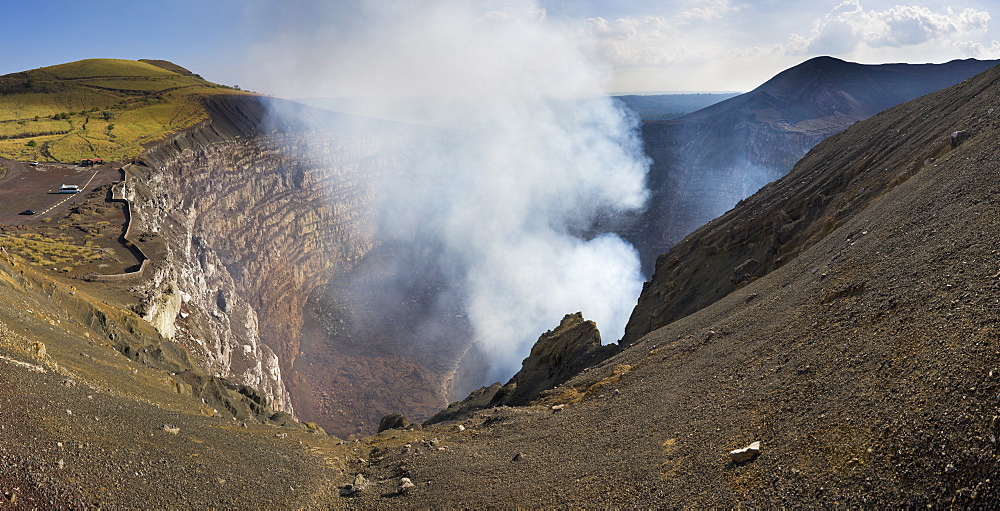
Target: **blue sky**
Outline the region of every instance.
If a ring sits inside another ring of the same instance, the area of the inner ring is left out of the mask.
[[[364,95],[376,81],[358,80],[355,90],[344,79],[328,92],[316,84],[328,82],[333,58],[355,61],[349,72],[365,75],[364,61],[347,57],[366,54],[369,46],[378,47],[383,38],[379,31],[387,13],[404,12],[418,23],[463,23],[471,17],[451,17],[448,10],[458,5],[477,15],[516,7],[537,10],[542,19],[606,66],[611,74],[603,88],[613,91],[749,90],[780,71],[818,54],[867,63],[900,62],[942,62],[958,58],[1000,58],[1000,8],[994,0],[955,2],[935,0],[815,0],[808,2],[784,0],[743,1],[739,0],[342,0],[338,1],[290,0],[279,2],[256,0],[86,1],[40,0],[33,2],[8,2],[3,9],[8,21],[0,35],[5,50],[0,58],[0,74],[93,57],[166,59],[178,63],[211,80],[282,96],[335,95]],[[397,23],[417,38],[436,33]],[[287,75],[303,72],[302,81]]]

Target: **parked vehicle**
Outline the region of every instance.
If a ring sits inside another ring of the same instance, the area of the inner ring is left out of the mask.
[[[25,210],[19,213],[21,215],[35,215],[37,211],[29,209],[27,210]]]
[[[79,185],[70,185],[62,184],[59,190],[59,193],[63,193],[72,194],[78,193],[81,191]]]

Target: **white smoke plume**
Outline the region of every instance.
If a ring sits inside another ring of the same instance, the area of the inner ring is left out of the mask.
[[[634,121],[603,94],[610,72],[570,30],[546,19],[544,11],[531,1],[434,1],[338,2],[336,7],[310,11],[325,23],[312,20],[295,31],[286,30],[294,15],[274,18],[275,38],[255,51],[255,62],[266,63],[268,76],[283,78],[272,87],[292,96],[361,98],[369,116],[398,117],[402,98],[434,98],[416,121],[437,127],[406,142],[411,151],[402,167],[386,173],[376,189],[381,235],[401,246],[410,243],[433,247],[450,285],[459,292],[478,352],[490,364],[476,385],[511,377],[539,334],[557,325],[564,314],[579,311],[597,322],[607,342],[620,338],[643,281],[636,250],[616,235],[588,231],[596,216],[639,210],[647,199],[645,180],[648,165]],[[301,3],[291,2],[284,9],[304,9]]]

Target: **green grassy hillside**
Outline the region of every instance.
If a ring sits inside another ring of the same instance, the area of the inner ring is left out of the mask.
[[[137,156],[145,143],[157,140],[172,132],[191,126],[207,116],[198,99],[207,95],[248,93],[209,82],[178,65],[162,60],[87,59],[80,61],[0,76],[0,156],[11,159],[67,162],[87,158],[122,159]]]

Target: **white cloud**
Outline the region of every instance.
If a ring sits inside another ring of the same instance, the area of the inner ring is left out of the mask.
[[[975,45],[969,38],[986,33],[991,17],[988,12],[970,8],[966,8],[958,12],[949,7],[940,12],[918,5],[905,6],[897,5],[886,10],[865,10],[859,0],[845,0],[834,8],[823,18],[815,20],[809,35],[792,34],[788,47],[791,53],[842,55],[860,47],[877,48],[901,48],[925,45],[957,48],[954,41],[966,41],[972,44],[971,51]]]
[[[297,0],[305,5],[289,15],[285,8],[268,5],[259,16],[274,16],[273,31],[261,36],[261,41],[250,50],[245,72],[264,90],[291,97],[335,96],[348,97],[389,97],[405,95],[440,96],[458,95],[485,96],[506,89],[508,80],[521,80],[520,89],[532,88],[531,93],[559,96],[567,93],[565,87],[578,86],[577,96],[600,94],[610,78],[610,71],[600,66],[591,66],[592,81],[545,80],[554,73],[579,74],[580,59],[543,59],[547,53],[555,56],[578,51],[577,42],[563,32],[563,27],[546,21],[546,12],[532,0],[505,1],[502,5],[484,0],[370,2],[366,0],[327,2],[316,0]],[[522,76],[510,67],[534,62],[539,72]],[[493,55],[494,47],[507,50],[489,63],[480,60],[483,54]],[[299,80],[298,76],[323,77],[315,80]]]
[[[735,12],[740,9],[733,5],[730,0],[709,0],[705,5],[693,8],[683,12],[679,16],[680,19],[709,21],[722,18],[729,12]]]
[[[951,46],[956,49],[969,56],[982,59],[1000,59],[1000,41],[992,40],[989,46],[973,41],[951,41]]]
[[[271,8],[279,22],[267,24],[295,27],[291,30],[273,30],[255,50],[255,61],[275,62],[271,67],[250,66],[236,82],[273,93],[307,96],[319,94],[294,81],[272,82],[302,72],[316,74],[318,66],[330,76],[329,82],[345,86],[339,95],[398,95],[402,83],[384,69],[402,70],[418,83],[404,82],[408,92],[418,87],[427,94],[446,94],[456,91],[481,92],[511,75],[503,60],[496,63],[491,80],[474,80],[461,70],[478,64],[463,60],[465,46],[478,44],[481,35],[509,33],[511,27],[523,27],[525,36],[508,40],[503,44],[530,52],[562,43],[575,45],[608,66],[593,90],[607,87],[615,91],[666,90],[747,90],[810,56],[825,54],[859,62],[940,62],[964,57],[997,58],[1000,52],[991,42],[1000,38],[984,0],[948,7],[948,0],[910,0],[910,5],[893,5],[891,0],[826,0],[794,4],[788,0],[753,2],[746,0],[591,0],[587,2],[560,0],[454,0],[440,5],[436,2],[345,0],[330,3],[313,0],[286,0],[294,4],[323,5],[314,9]],[[276,53],[286,38],[305,50],[322,46],[327,54],[323,61],[307,61]],[[526,28],[544,22],[573,32],[572,40],[559,42]],[[439,37],[426,40],[418,37],[424,26],[445,27],[451,39]],[[359,51],[357,41],[376,41]],[[383,21],[380,26],[369,23],[374,16]],[[552,58],[546,65],[563,64]],[[351,76],[349,85],[339,78]],[[539,83],[540,92],[550,85]]]
[[[661,66],[682,61],[709,57],[713,53],[711,49],[717,47],[711,39],[703,36],[708,32],[717,30],[727,16],[740,10],[731,0],[707,0],[670,16],[629,16],[610,21],[602,17],[587,18],[588,26],[580,35],[585,39],[592,39],[591,43],[595,45],[598,53],[604,60],[617,67]]]
[[[650,16],[642,18],[625,18],[610,22],[601,17],[589,19],[591,35],[601,58],[615,66],[619,67],[663,65],[677,60],[688,52],[676,27],[666,18]]]

